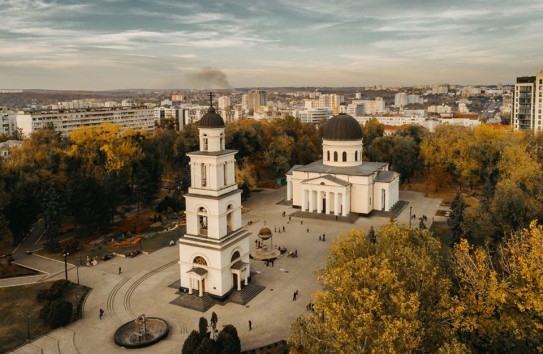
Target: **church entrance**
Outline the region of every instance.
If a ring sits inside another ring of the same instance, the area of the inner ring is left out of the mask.
[[[238,280],[238,275],[236,273],[232,273],[233,277],[232,289],[237,288]]]

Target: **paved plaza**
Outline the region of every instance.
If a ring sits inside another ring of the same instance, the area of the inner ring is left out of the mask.
[[[118,257],[93,267],[81,267],[79,271],[80,283],[92,289],[84,305],[83,318],[71,324],[18,349],[14,353],[117,353],[126,351],[113,343],[113,334],[119,326],[141,314],[165,319],[170,326],[170,334],[166,339],[151,347],[138,349],[138,353],[178,353],[191,330],[197,329],[199,317],[204,316],[209,320],[212,312],[217,312],[220,326],[232,323],[237,329],[241,340],[242,350],[254,349],[289,337],[291,323],[300,315],[306,313],[306,305],[310,302],[312,293],[319,288],[314,271],[325,264],[328,250],[338,234],[354,229],[375,227],[390,222],[389,218],[377,216],[358,218],[354,223],[316,218],[302,218],[293,216],[289,223],[289,215],[299,211],[281,202],[286,198],[286,187],[275,190],[263,190],[252,194],[251,198],[243,203],[249,211],[243,214],[243,222],[252,234],[250,244],[254,250],[257,232],[265,225],[272,230],[281,228],[281,233],[274,233],[273,244],[287,247],[288,251],[298,250],[298,258],[289,258],[286,254],[279,256],[272,267],[257,261],[251,261],[251,271],[256,273],[252,280],[266,288],[245,306],[232,303],[214,306],[204,313],[169,304],[177,297],[174,289],[168,286],[179,280],[178,247],[167,247],[153,253],[131,258]],[[426,198],[421,193],[400,191],[400,199],[409,202],[396,219],[399,224],[409,225],[410,206],[417,217],[424,215],[429,216],[425,226],[429,226],[442,200]],[[58,269],[48,269],[48,279],[62,279],[64,274],[62,261],[54,263],[44,260],[49,267],[57,265]],[[76,272],[73,265],[69,271],[69,280],[76,280]],[[33,267],[39,270],[41,261],[29,257],[35,263]],[[294,290],[299,290],[298,301],[292,301]],[[99,308],[105,309],[104,319],[99,319]],[[326,234],[326,242],[318,241],[321,234]],[[413,220],[412,227],[418,227],[418,220]],[[248,320],[252,321],[252,331],[248,327]],[[0,282],[0,286],[10,285],[9,282]],[[118,268],[122,266],[122,275],[118,274]]]

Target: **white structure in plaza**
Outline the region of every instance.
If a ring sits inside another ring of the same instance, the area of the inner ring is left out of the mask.
[[[186,234],[179,239],[180,269],[181,287],[187,289],[191,295],[196,290],[201,298],[205,292],[215,297],[226,298],[233,289],[241,290],[242,284],[247,285],[250,273],[249,256],[249,232],[242,228],[241,209],[241,193],[235,181],[235,155],[237,151],[225,149],[225,133],[224,120],[211,106],[199,122],[200,151],[189,153],[191,173],[191,185],[186,196]]]
[[[292,200],[293,207],[298,207],[303,211],[346,216],[350,213],[368,214],[375,210],[389,211],[399,200],[399,174],[388,170],[388,164],[379,162],[362,162],[362,155],[363,145],[360,124],[351,116],[344,114],[340,114],[330,119],[323,127],[323,159],[304,166],[294,166],[287,174],[287,200]]]

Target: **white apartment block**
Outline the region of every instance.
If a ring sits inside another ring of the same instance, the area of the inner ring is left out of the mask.
[[[440,84],[435,86],[434,86],[432,90],[432,93],[437,94],[448,94],[449,90],[449,85],[447,84]]]
[[[16,116],[16,127],[22,129],[23,135],[28,135],[50,124],[54,126],[55,130],[65,136],[68,136],[74,130],[84,126],[96,126],[106,122],[120,125],[123,130],[128,128],[139,129],[150,131],[154,129],[154,109],[135,109],[97,110],[87,110],[64,112],[31,113],[19,112]]]
[[[319,97],[319,108],[327,108],[332,109],[334,115],[338,114],[339,112],[339,107],[343,98],[339,95],[335,94],[321,94]]]
[[[231,101],[229,96],[220,96],[218,100],[218,105],[219,109],[224,110],[228,107],[231,106]]]
[[[16,131],[17,128],[15,119],[16,115],[14,114],[0,113],[0,135],[12,136]]]
[[[373,117],[366,116],[362,117],[354,117],[360,124],[365,124],[369,120],[373,118],[377,119],[381,124],[392,126],[398,126],[412,124],[417,124],[422,125],[426,121],[426,117],[416,116],[377,116]]]
[[[452,113],[452,107],[447,105],[443,105],[435,105],[429,106],[427,110],[429,114],[430,113],[443,114],[448,114]]]
[[[408,104],[408,97],[407,93],[401,92],[399,92],[395,94],[395,101],[394,106],[397,107],[402,107]]]
[[[328,108],[313,108],[302,111],[298,111],[295,113],[295,117],[299,118],[302,123],[310,123],[317,124],[321,122],[329,119],[333,114],[332,110]]]
[[[543,102],[543,71],[540,71],[536,76],[526,77],[518,77],[513,92],[512,120],[512,124],[515,130],[530,130],[536,132],[543,130],[542,118]]]
[[[377,97],[373,100],[354,100],[353,99],[352,104],[362,104],[364,108],[364,111],[362,115],[374,115],[386,112],[385,102],[381,97]]]

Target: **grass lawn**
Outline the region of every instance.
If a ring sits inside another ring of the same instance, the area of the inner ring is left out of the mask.
[[[1,265],[0,266],[0,278],[18,277],[23,276],[40,274],[40,273],[31,269],[14,264],[10,265],[8,265],[7,261],[3,261]]]
[[[30,331],[30,337],[33,338],[43,335],[51,330],[39,317],[39,312],[46,302],[45,300],[37,300],[37,294],[40,289],[46,289],[50,287],[53,282],[47,282],[36,284],[4,288],[0,288],[0,312],[2,321],[0,321],[0,353],[6,352],[26,342],[28,337],[28,323]],[[78,297],[80,300],[85,291],[85,287],[71,283],[64,293],[63,299],[70,302],[74,305],[74,313],[72,321],[76,319],[76,304]]]

